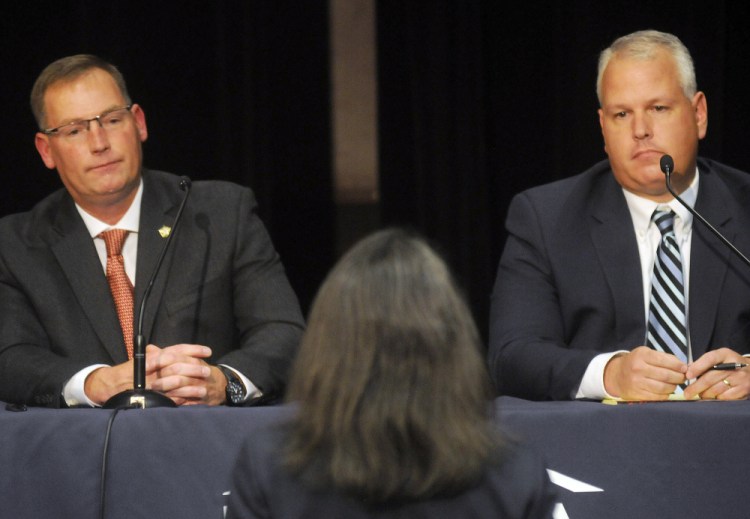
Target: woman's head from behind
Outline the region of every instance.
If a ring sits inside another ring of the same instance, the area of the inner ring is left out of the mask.
[[[491,392],[483,360],[480,355],[478,333],[465,302],[458,291],[446,265],[423,240],[399,230],[385,230],[370,236],[351,249],[329,274],[315,299],[291,380],[288,398],[299,403],[298,429],[293,434],[287,459],[291,468],[303,473],[313,465],[325,475],[325,483],[376,502],[390,499],[426,497],[475,479],[495,443],[487,413]]]

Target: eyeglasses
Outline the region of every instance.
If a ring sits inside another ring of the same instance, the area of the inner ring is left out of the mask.
[[[70,140],[76,140],[82,138],[89,130],[91,121],[97,121],[102,129],[109,131],[115,131],[124,128],[125,117],[126,113],[130,112],[132,105],[111,109],[90,119],[76,120],[54,128],[41,130],[43,133],[50,136],[58,136]]]

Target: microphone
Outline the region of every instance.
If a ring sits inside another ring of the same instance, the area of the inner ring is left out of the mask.
[[[666,154],[660,158],[660,167],[666,178],[666,186],[669,191],[674,197],[680,203],[701,222],[717,237],[739,257],[744,263],[750,267],[750,260],[741,252],[726,238],[716,229],[702,216],[679,197],[673,189],[671,185],[671,174],[674,168],[674,161],[670,155]]]
[[[144,293],[139,310],[138,317],[137,333],[134,339],[133,358],[134,363],[133,370],[134,389],[121,392],[113,396],[104,403],[103,409],[130,408],[176,407],[174,401],[161,393],[145,389],[146,371],[145,353],[146,343],[143,333],[143,320],[147,301],[149,297],[155,280],[160,270],[165,256],[176,230],[191,189],[191,180],[186,176],[182,176],[179,186],[185,193],[176,215],[171,229],[156,264]]]

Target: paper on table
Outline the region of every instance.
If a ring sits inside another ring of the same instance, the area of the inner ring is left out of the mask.
[[[655,403],[675,401],[680,401],[684,402],[693,401],[697,401],[701,400],[699,396],[696,396],[691,399],[684,398],[684,394],[680,393],[679,394],[673,393],[669,395],[668,400],[658,400],[654,401],[648,400],[628,400],[616,397],[602,399],[602,404],[612,405],[616,405],[619,403]]]

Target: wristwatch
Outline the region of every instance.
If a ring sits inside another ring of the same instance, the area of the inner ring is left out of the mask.
[[[220,365],[218,367],[227,379],[226,392],[226,406],[238,406],[244,403],[247,391],[241,379],[230,369],[224,366]]]

